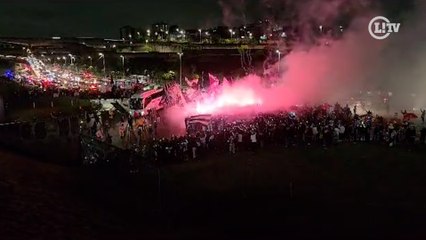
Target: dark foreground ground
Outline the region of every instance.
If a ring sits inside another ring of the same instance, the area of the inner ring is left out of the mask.
[[[379,146],[347,145],[327,150],[317,149],[304,150],[300,149],[263,151],[256,154],[242,153],[236,157],[212,156],[204,161],[168,166],[160,170],[154,169],[141,176],[126,177],[112,170],[93,170],[65,167],[40,162],[0,150],[0,239],[219,239],[283,239],[287,237],[318,239],[362,239],[369,238],[384,239],[424,239],[426,234],[426,152],[423,148],[412,152],[405,149],[391,149]]]

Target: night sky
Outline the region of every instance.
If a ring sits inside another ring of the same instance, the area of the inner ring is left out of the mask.
[[[30,0],[0,0],[0,36],[50,36],[55,35],[64,36],[68,35],[91,36],[117,36],[120,27],[128,24],[143,27],[148,27],[151,23],[162,20],[171,23],[175,23],[184,26],[189,26],[214,25],[220,23],[222,10],[218,2],[210,0],[156,0],[154,1],[146,0]]]
[[[249,22],[265,13],[262,9],[262,2],[272,1],[270,0],[149,0],[0,0],[0,37],[13,36],[21,37],[76,36],[118,37],[120,27],[129,25],[146,28],[153,22],[163,21],[181,26],[186,28],[211,27],[219,24]],[[385,7],[392,11],[399,11],[407,6],[406,2],[411,2],[411,0],[376,0],[387,2]],[[273,1],[289,1],[291,0],[271,0]],[[226,7],[227,11],[223,11]]]

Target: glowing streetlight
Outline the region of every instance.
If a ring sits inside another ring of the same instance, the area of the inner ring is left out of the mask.
[[[278,73],[280,76],[280,68],[281,54],[280,50],[276,50],[276,52],[278,55]]]
[[[229,29],[230,34],[231,36],[231,40],[233,37],[234,31],[231,29]]]
[[[202,30],[200,29],[198,29],[200,38],[200,44],[202,41]]]
[[[92,66],[92,57],[90,56],[88,56],[88,58],[90,61],[90,66]]]
[[[103,53],[99,53],[100,58],[104,59],[103,60],[103,72],[106,73],[106,70],[105,57]]]
[[[120,58],[122,62],[123,71],[123,75],[125,71],[125,57],[122,55],[120,55]]]
[[[68,54],[68,55],[70,58],[70,65],[74,65],[72,64],[75,62],[75,58],[72,54]],[[73,61],[74,59],[74,62]]]
[[[179,52],[177,53],[179,57],[180,67],[180,72],[179,76],[180,74],[179,78],[180,80],[180,84],[182,87],[182,59],[183,53],[181,52]]]

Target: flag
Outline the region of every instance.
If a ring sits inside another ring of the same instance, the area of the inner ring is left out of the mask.
[[[224,78],[223,81],[222,85],[224,86],[222,87],[226,87],[230,86],[230,81],[227,80],[227,78]]]
[[[163,99],[162,97],[158,97],[154,99],[149,102],[145,107],[145,111],[154,110],[159,110],[163,108],[164,107],[162,103],[162,99]]]
[[[197,88],[198,84],[198,80],[199,81],[197,78],[190,80],[189,79],[185,77],[185,80],[188,86],[192,88]]]
[[[217,87],[219,84],[219,79],[213,75],[209,73],[209,75],[208,73],[209,77],[210,87]]]
[[[185,93],[187,94],[185,95],[189,98],[187,99],[195,99],[198,93],[198,91],[197,91],[193,88],[189,88],[191,89],[187,89]]]
[[[206,126],[210,123],[212,116],[211,114],[200,114],[202,115],[198,115],[192,116],[186,119],[186,124],[187,126],[193,124],[201,124],[205,126]]]
[[[180,87],[177,83],[169,83],[164,86],[164,88],[166,92],[167,97],[167,101],[170,106],[172,105],[179,104],[184,104],[186,103],[186,99],[184,97]]]
[[[403,121],[411,121],[413,119],[417,119],[418,117],[416,114],[412,113],[405,113],[403,116]]]

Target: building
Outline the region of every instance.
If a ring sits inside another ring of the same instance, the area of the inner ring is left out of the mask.
[[[120,39],[127,41],[130,41],[139,42],[144,40],[146,36],[146,32],[142,29],[140,28],[136,28],[129,25],[128,25],[121,28],[120,29]]]
[[[127,25],[120,28],[120,38],[123,40],[127,40],[127,41],[132,39],[136,34],[136,29],[133,27],[129,25]]]
[[[169,26],[167,23],[163,22],[160,22],[152,24],[151,29],[151,38],[154,40],[164,41],[168,41],[169,37]]]
[[[202,37],[201,32],[203,32],[196,29],[189,29],[187,30],[186,31],[186,37],[188,41],[196,43],[194,42],[202,42]]]
[[[225,26],[218,26],[212,30],[211,36],[212,40],[214,43],[218,43],[223,40],[232,38],[231,37],[231,35],[230,28]]]
[[[177,25],[173,25],[169,27],[169,41],[173,41],[171,42],[177,41],[181,39],[181,35],[179,26]]]

